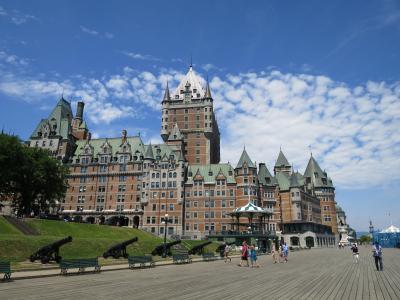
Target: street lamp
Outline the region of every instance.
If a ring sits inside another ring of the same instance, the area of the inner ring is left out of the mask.
[[[166,213],[164,217],[164,222],[165,226],[164,231],[164,246],[163,253],[162,257],[165,258],[167,255],[166,238],[167,234],[167,227],[168,223],[172,220],[170,220],[168,214]]]

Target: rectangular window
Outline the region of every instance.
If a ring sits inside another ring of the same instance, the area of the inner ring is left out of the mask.
[[[81,177],[80,179],[80,183],[86,183],[87,179],[86,177]]]
[[[128,177],[124,175],[120,175],[119,177],[119,181],[121,182],[125,182],[127,178]]]
[[[126,188],[126,186],[124,185],[119,185],[118,188],[118,192],[125,192]]]
[[[174,210],[174,204],[169,204],[169,210],[172,211]]]

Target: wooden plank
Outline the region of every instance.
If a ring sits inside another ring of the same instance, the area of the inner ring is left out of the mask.
[[[396,299],[400,299],[400,267],[399,263],[400,251],[393,249],[385,249],[385,270],[381,272],[375,271],[375,265],[369,249],[362,249],[359,265],[353,264],[349,250],[321,249],[293,252],[288,263],[272,264],[270,256],[259,256],[260,268],[237,267],[238,258],[233,259],[232,264],[219,261],[176,266],[172,265],[149,269],[144,269],[133,272],[127,270],[104,272],[98,275],[85,275],[84,279],[78,276],[40,278],[28,280],[19,280],[9,283],[0,284],[0,299],[14,300],[27,298],[35,300],[54,299],[55,294],[59,300],[79,298],[91,300],[98,299],[124,299],[128,298],[143,299],[252,299]]]

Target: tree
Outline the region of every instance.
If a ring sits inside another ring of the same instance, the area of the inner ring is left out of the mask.
[[[371,236],[367,235],[363,235],[359,238],[359,242],[362,244],[370,244],[372,240]]]
[[[17,209],[20,214],[30,214],[33,210],[36,214],[46,211],[55,204],[55,201],[64,198],[67,187],[66,180],[67,170],[60,162],[50,156],[49,151],[38,148],[30,148],[23,145],[17,137],[0,134],[0,166],[0,193],[7,196],[12,199],[12,206]]]

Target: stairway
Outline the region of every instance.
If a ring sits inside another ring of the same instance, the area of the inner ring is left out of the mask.
[[[35,229],[29,226],[26,222],[21,219],[16,218],[11,216],[8,216],[4,215],[4,219],[5,219],[11,224],[19,230],[24,234],[27,235],[39,235],[40,233]]]

